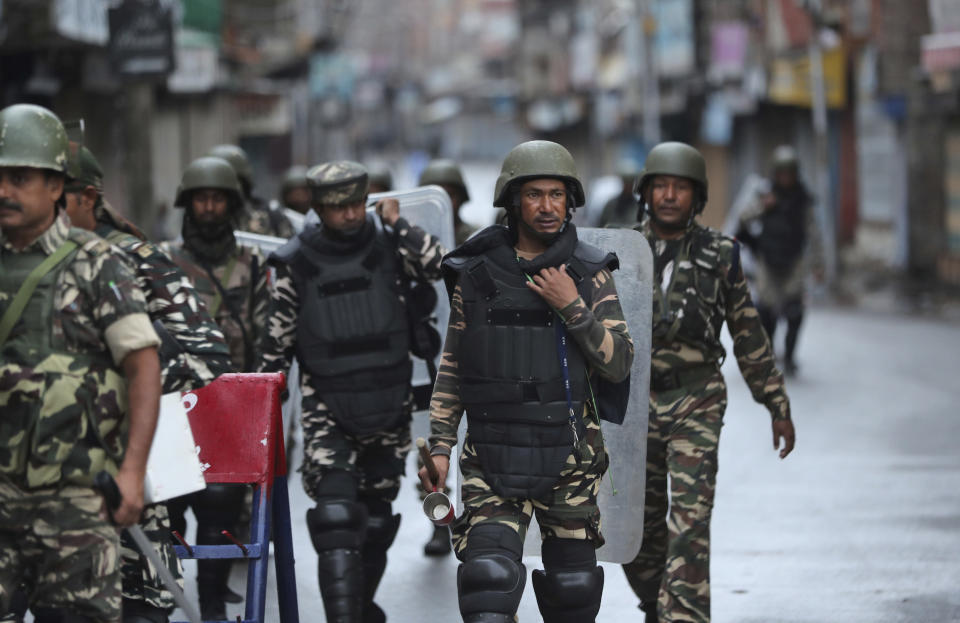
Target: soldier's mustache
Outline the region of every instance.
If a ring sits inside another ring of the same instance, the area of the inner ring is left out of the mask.
[[[21,205],[13,201],[4,199],[0,199],[0,209],[12,210],[22,212],[23,210]]]

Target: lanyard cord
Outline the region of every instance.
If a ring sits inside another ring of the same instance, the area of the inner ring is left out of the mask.
[[[551,307],[556,316],[555,333],[557,341],[557,348],[561,366],[566,399],[568,410],[568,419],[573,439],[573,453],[577,463],[581,463],[581,455],[579,449],[580,440],[577,430],[577,420],[573,405],[567,351],[566,331],[562,318],[557,310]],[[523,274],[530,283],[535,283],[530,275],[525,272]]]

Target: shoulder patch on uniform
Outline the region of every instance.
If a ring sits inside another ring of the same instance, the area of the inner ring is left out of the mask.
[[[145,259],[152,255],[152,249],[148,245],[142,244],[136,249],[136,253]]]

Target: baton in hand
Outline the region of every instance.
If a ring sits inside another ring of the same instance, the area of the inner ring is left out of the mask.
[[[194,607],[187,599],[185,595],[151,543],[139,526],[135,524],[125,529],[139,549],[156,569],[166,588],[171,592],[178,607],[184,612],[191,623],[201,623],[201,617]],[[101,471],[95,476],[94,487],[102,493],[109,511],[116,510],[121,504],[121,495],[119,489],[113,477],[107,471]]]

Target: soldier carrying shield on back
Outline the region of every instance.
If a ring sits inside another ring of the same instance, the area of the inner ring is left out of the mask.
[[[603,544],[597,498],[608,460],[595,406],[590,404],[590,386],[600,377],[619,383],[630,373],[634,352],[611,272],[619,266],[616,256],[579,241],[570,216],[585,199],[572,156],[563,146],[547,141],[531,141],[515,147],[506,157],[495,188],[495,206],[507,209],[507,225],[488,226],[444,259],[444,276],[451,298],[451,312],[440,370],[431,403],[431,453],[439,472],[439,482],[431,482],[425,468],[419,472],[424,486],[432,489],[444,482],[462,413],[466,410],[467,432],[461,457],[463,514],[453,524],[454,549],[462,563],[457,573],[460,613],[466,623],[506,623],[514,620],[527,577],[521,558],[527,527],[535,512],[544,539],[542,549],[545,570],[533,571],[534,590],[544,621],[586,623],[594,621],[602,602],[603,570],[597,564],[596,549]]]
[[[386,566],[388,550],[396,536],[401,516],[392,512],[410,445],[412,342],[407,310],[408,281],[434,281],[440,277],[440,261],[445,251],[436,239],[404,219],[396,199],[384,199],[377,203],[377,216],[367,213],[368,173],[362,165],[345,160],[314,166],[307,174],[320,224],[312,225],[269,257],[276,272],[261,371],[285,372],[296,355],[302,375],[304,452],[303,485],[317,506],[306,513],[311,540],[319,555],[318,574],[327,620],[345,623],[374,623],[387,620],[373,598]]]

